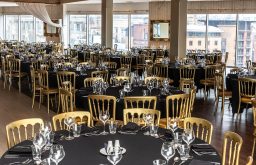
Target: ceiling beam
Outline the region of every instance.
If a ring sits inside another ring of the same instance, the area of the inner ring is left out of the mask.
[[[62,4],[63,3],[69,3],[83,1],[88,1],[86,0],[60,0]]]
[[[61,0],[8,0],[8,2],[16,2],[31,3],[38,3],[53,4],[60,4],[61,2]],[[0,0],[1,3],[1,1],[6,2],[6,0],[4,1],[5,0]]]

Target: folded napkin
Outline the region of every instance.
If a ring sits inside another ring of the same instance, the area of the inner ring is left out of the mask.
[[[181,90],[170,90],[170,93],[175,94],[183,94],[185,93]]]
[[[82,134],[86,133],[90,133],[95,131],[99,131],[101,129],[98,127],[89,127],[83,124],[81,128],[81,132]]]
[[[171,131],[170,130],[166,130],[164,134],[164,137],[168,140],[169,140],[173,139],[173,135]]]
[[[27,146],[25,147],[17,146],[15,147],[14,147],[8,150],[7,154],[3,157],[7,158],[10,157],[10,158],[23,157],[31,157],[32,155],[32,151],[31,147]]]
[[[201,160],[193,159],[190,163],[189,165],[205,165],[218,164],[213,162]]]
[[[128,121],[127,125],[124,125],[121,129],[121,131],[125,131],[123,132],[128,131],[138,131],[140,127],[135,123],[129,122]]]
[[[215,152],[215,151],[211,146],[206,144],[206,145],[193,144],[191,147],[191,149],[195,150],[197,152]]]

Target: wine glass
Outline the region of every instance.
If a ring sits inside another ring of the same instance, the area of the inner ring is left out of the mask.
[[[72,137],[70,133],[71,131],[71,127],[74,123],[74,119],[72,117],[68,117],[64,119],[64,124],[66,124],[68,129],[69,133],[68,137],[64,138],[67,140],[71,140],[75,138],[73,137]]]
[[[149,128],[149,125],[153,123],[153,115],[151,114],[143,114],[143,119],[146,124],[146,128]],[[145,135],[149,135],[149,131],[148,131],[143,134]]]
[[[108,111],[103,111],[103,110],[99,112],[99,118],[102,122],[104,126],[103,128],[103,132],[100,134],[104,135],[107,135],[109,133],[105,131],[105,123],[109,120],[110,116]]]
[[[35,146],[35,150],[37,150],[38,154],[38,162],[41,162],[41,156],[43,147],[46,145],[47,141],[44,136],[40,133],[38,133],[34,136],[33,141],[33,145]]]
[[[107,158],[109,162],[113,165],[115,165],[121,161],[122,157],[122,151],[120,147],[114,147],[110,148],[107,152]]]
[[[173,143],[169,142],[164,142],[162,146],[161,151],[162,156],[166,159],[168,165],[168,161],[175,155],[175,151],[173,147]]]
[[[132,83],[126,83],[124,86],[124,91],[128,93],[131,92],[131,87],[132,89],[131,84]]]
[[[62,145],[53,145],[50,150],[50,159],[54,162],[55,162],[56,165],[58,165],[61,160],[65,157],[65,153],[64,149]]]
[[[148,81],[147,86],[147,87],[149,90],[150,92],[150,96],[151,94],[151,92],[154,87],[153,81]]]
[[[190,146],[190,145],[195,139],[195,137],[193,129],[184,129],[184,133],[182,134],[182,138],[185,143],[189,146]]]
[[[178,120],[176,119],[172,120],[174,119],[169,119],[168,122],[168,129],[170,129],[174,136],[175,131],[178,129]]]
[[[103,82],[102,87],[103,88],[105,93],[106,93],[106,91],[109,86],[110,85],[106,82]]]

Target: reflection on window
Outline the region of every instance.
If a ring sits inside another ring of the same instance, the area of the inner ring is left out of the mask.
[[[89,19],[88,23],[89,33],[89,37],[88,41],[90,45],[94,43],[101,43],[101,15],[89,15],[88,18]]]
[[[198,49],[205,50],[205,45],[206,27],[206,15],[204,14],[188,14],[187,17],[187,49]],[[192,43],[198,43],[198,45]]]
[[[4,38],[4,16],[2,15],[0,15],[0,40],[3,40]]]
[[[6,18],[6,39],[9,40],[19,40],[19,19],[18,15],[7,15]]]
[[[24,16],[20,16],[20,40],[22,41],[31,42],[35,42],[34,25],[34,19],[32,15],[22,15]]]
[[[69,23],[70,31],[70,44],[73,45],[86,43],[86,38],[87,38],[86,34],[87,20],[87,16],[85,15],[70,15],[70,25]]]
[[[129,47],[144,47],[148,46],[148,15],[131,15],[131,36],[130,41],[131,39],[131,46]]]
[[[117,44],[117,49],[120,50],[128,49],[128,19],[128,15],[113,15],[113,45],[116,44]]]
[[[44,35],[44,23],[40,20],[36,18],[36,42],[45,42],[46,40],[45,36]]]

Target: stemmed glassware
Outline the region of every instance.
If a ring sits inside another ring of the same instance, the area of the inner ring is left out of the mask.
[[[124,86],[124,91],[128,93],[131,92],[132,86],[131,88],[131,83],[126,83]]]
[[[110,85],[106,82],[103,82],[102,87],[105,93],[106,93],[106,91],[109,86]]]
[[[122,151],[120,147],[112,147],[114,148],[110,148],[107,152],[107,158],[109,162],[113,165],[115,165],[119,163],[121,161],[122,157]]]
[[[35,148],[35,149],[38,153],[38,160],[39,158],[38,162],[41,162],[41,155],[43,147],[46,145],[47,141],[47,140],[41,133],[37,133],[34,137],[33,140],[33,144]]]
[[[148,90],[149,88],[150,94],[151,96],[151,92],[154,87],[154,85],[153,81],[148,81],[147,86]]]
[[[173,147],[173,144],[170,142],[164,142],[162,146],[161,151],[162,156],[166,159],[168,165],[168,161],[175,155],[175,151]]]
[[[63,160],[64,156],[65,158],[65,153],[64,149],[62,145],[53,145],[50,150],[50,159],[54,162],[55,162],[56,165],[58,165],[61,160]]]
[[[109,111],[103,111],[103,110],[99,112],[99,116],[100,122],[101,120],[104,126],[103,127],[103,132],[100,134],[104,135],[107,135],[109,133],[105,131],[105,124],[109,119],[110,118]]]
[[[71,140],[75,138],[73,137],[72,137],[70,133],[71,131],[71,127],[74,123],[75,125],[74,119],[72,117],[68,117],[64,119],[64,124],[67,125],[68,131],[69,129],[69,133],[68,137],[64,138],[67,140]]]
[[[143,119],[146,124],[146,128],[150,128],[148,127],[154,122],[153,119],[153,115],[151,114],[143,114]],[[144,135],[149,135],[150,134],[148,130],[147,132],[144,133]]]
[[[178,120],[176,119],[172,120],[174,119],[169,119],[168,122],[168,129],[170,129],[174,136],[175,131],[178,129]]]
[[[185,143],[186,143],[188,148],[190,148],[190,144],[195,140],[195,137],[193,129],[185,129],[183,135],[182,133],[182,138]],[[190,154],[186,155],[187,158],[192,156],[188,155]]]

